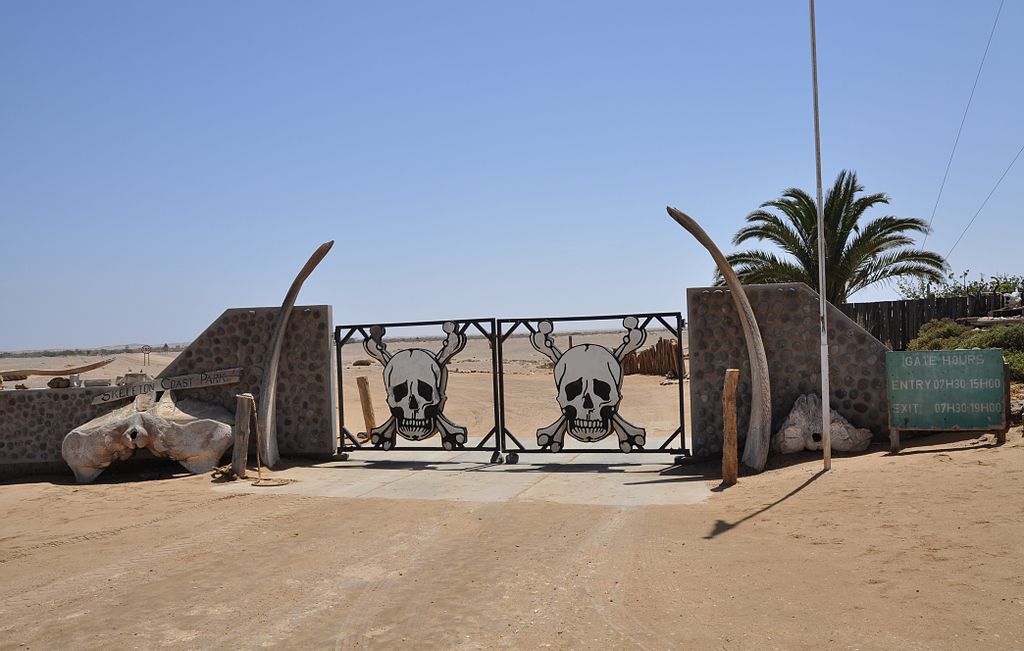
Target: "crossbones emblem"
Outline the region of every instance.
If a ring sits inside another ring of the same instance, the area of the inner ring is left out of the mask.
[[[444,416],[443,411],[446,402],[447,362],[465,347],[466,337],[453,322],[444,322],[443,329],[447,336],[438,354],[422,348],[411,348],[392,354],[382,340],[386,330],[379,326],[373,326],[363,344],[366,352],[384,365],[383,377],[388,396],[387,401],[392,416],[383,424],[371,430],[370,441],[376,447],[388,450],[394,448],[396,434],[408,440],[417,441],[426,439],[440,431],[443,447],[447,450],[462,448],[467,440],[467,429],[451,422]]]
[[[538,445],[555,453],[563,449],[565,432],[582,442],[595,442],[603,439],[614,431],[619,439],[619,448],[627,453],[634,449],[642,449],[646,441],[645,429],[631,424],[619,415],[618,409],[622,396],[621,390],[623,374],[622,361],[625,356],[641,347],[646,339],[646,331],[638,326],[638,318],[631,316],[622,320],[627,331],[622,344],[613,351],[596,344],[575,345],[563,353],[555,346],[551,333],[553,329],[551,321],[540,321],[537,331],[530,336],[532,345],[555,363],[554,374],[562,415],[551,425],[537,430]]]

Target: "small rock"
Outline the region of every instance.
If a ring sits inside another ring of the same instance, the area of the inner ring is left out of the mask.
[[[1015,399],[1011,399],[1010,404],[1010,420],[1011,424],[1021,423],[1024,416],[1024,400]]]
[[[71,382],[68,378],[62,377],[53,377],[47,384],[47,386],[53,389],[59,389],[66,388],[70,387]]]

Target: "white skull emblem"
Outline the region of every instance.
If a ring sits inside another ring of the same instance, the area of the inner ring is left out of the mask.
[[[625,356],[641,347],[646,337],[645,324],[641,325],[637,317],[627,316],[622,320],[626,333],[621,344],[613,351],[597,344],[584,344],[572,347],[563,353],[557,348],[551,335],[553,328],[551,321],[541,320],[530,338],[532,346],[555,363],[554,376],[558,390],[557,401],[563,414],[552,424],[537,430],[537,442],[540,447],[556,453],[564,449],[564,435],[567,431],[572,437],[584,442],[600,441],[615,431],[619,441],[619,449],[625,452],[643,448],[646,442],[646,430],[628,422],[618,413],[623,376],[622,361]]]
[[[391,354],[383,340],[385,329],[380,326],[371,327],[369,335],[364,341],[365,350],[384,365],[383,378],[388,393],[387,402],[392,415],[385,423],[369,431],[370,442],[388,451],[396,446],[395,434],[412,441],[425,440],[440,431],[443,449],[450,450],[462,448],[467,440],[467,429],[447,419],[443,413],[446,400],[447,362],[465,347],[466,341],[464,331],[459,330],[455,322],[445,322],[442,329],[447,334],[442,348],[437,354],[421,348],[413,348]]]
[[[564,353],[556,364],[554,373],[558,392],[557,400],[567,421],[567,431],[573,437],[581,441],[589,442],[601,440],[612,432],[612,418],[616,412],[621,398],[622,369],[620,364],[609,350],[599,345],[584,344],[571,348]]]
[[[397,433],[410,440],[422,440],[432,435],[436,430],[436,416],[444,407],[447,371],[440,366],[432,353],[422,349],[408,349],[392,355],[384,370],[384,380],[388,393],[387,403],[395,420]]]

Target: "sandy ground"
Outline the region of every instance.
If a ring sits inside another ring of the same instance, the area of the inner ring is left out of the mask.
[[[66,477],[32,477],[0,485],[0,649],[199,648],[454,649],[533,648],[944,649],[1023,649],[1024,637],[1024,440],[1018,427],[1006,443],[941,436],[912,439],[896,458],[877,447],[860,456],[835,458],[833,471],[822,475],[820,459],[801,455],[721,491],[715,466],[672,467],[669,455],[524,455],[519,465],[488,466],[485,453],[357,452],[347,461],[292,465],[271,474],[294,482],[273,488],[186,474],[169,462],[109,471],[94,485],[76,486]],[[510,424],[528,440],[531,429],[552,421],[554,388],[547,368],[525,364],[508,378]],[[629,377],[623,415],[662,434],[674,426],[676,385],[661,386],[657,378]],[[449,416],[478,430],[490,425],[490,375],[455,366]],[[345,399],[358,430],[362,419],[354,392]],[[347,367],[346,373],[366,372],[379,383],[380,367]]]
[[[1021,430],[1000,448],[986,442],[921,439],[897,458],[878,451],[852,458],[836,458],[833,472],[820,476],[820,461],[806,460],[750,478],[699,503],[655,506],[574,504],[516,497],[498,500],[318,496],[283,493],[321,471],[344,487],[348,462],[279,471],[300,481],[281,488],[217,484],[208,476],[167,475],[172,465],[142,475],[109,473],[101,483],[81,487],[39,478],[0,487],[3,533],[0,557],[0,647],[7,648],[439,648],[707,648],[1012,649],[1024,647],[1024,514]],[[646,476],[669,492],[693,482],[715,487],[714,469],[671,470]],[[543,469],[556,479],[626,484],[617,474],[570,466]],[[490,472],[461,471],[463,481],[488,486],[523,466],[502,466]],[[391,471],[403,477],[445,473],[413,464]]]

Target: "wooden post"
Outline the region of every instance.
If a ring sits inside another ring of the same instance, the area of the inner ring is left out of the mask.
[[[739,376],[739,369],[726,369],[723,393],[723,419],[724,425],[723,434],[722,480],[724,485],[729,486],[736,484],[738,480],[738,448],[736,394]]]
[[[359,376],[356,380],[359,395],[365,426],[365,431],[367,435],[376,427],[375,417],[368,385],[368,379],[364,376]]]
[[[248,393],[236,395],[236,403],[235,424],[233,430],[233,439],[232,471],[236,477],[242,479],[246,478],[246,471],[249,443],[250,427],[254,404],[253,395]]]
[[[996,442],[1001,445],[1006,443],[1006,435],[1010,426],[1011,414],[1010,402],[1011,398],[1010,387],[1011,383],[1010,368],[1008,363],[1004,361],[1003,366],[1004,406],[1004,427],[1000,430],[996,432]]]
[[[900,438],[900,431],[896,428],[890,427],[890,454],[896,454],[900,452],[901,445]]]

